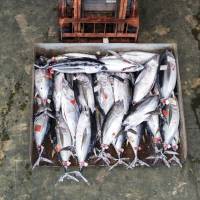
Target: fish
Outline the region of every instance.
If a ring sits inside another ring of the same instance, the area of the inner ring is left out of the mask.
[[[126,117],[123,122],[123,126],[127,128],[125,129],[128,129],[132,127],[136,127],[143,122],[148,120],[149,117],[155,112],[158,107],[159,100],[159,96],[157,95],[153,96],[150,96],[148,97],[142,102],[136,106],[134,111],[130,112]]]
[[[124,105],[122,101],[119,101],[115,103],[108,114],[105,120],[105,122],[103,126],[102,135],[103,138],[101,146],[102,146],[102,149],[108,149],[109,147],[109,146],[118,135],[119,131],[120,132],[123,119],[125,114],[124,109]]]
[[[136,79],[134,87],[134,90],[132,103],[135,104],[139,102],[145,97],[147,96],[153,87],[155,83],[157,76],[158,69],[159,65],[159,55],[154,56],[149,62],[146,63],[144,68],[140,73]]]
[[[98,58],[94,55],[87,54],[83,53],[65,53],[65,54],[52,57],[52,58],[47,61],[49,64],[58,63],[66,61],[70,58],[83,58],[81,59],[85,58],[94,59],[94,60]]]
[[[48,98],[48,96],[50,88],[50,77],[47,70],[43,69],[36,69],[35,72],[35,97],[38,96],[40,97],[38,98],[41,98],[43,106],[46,106]]]
[[[171,103],[169,104],[169,108],[171,115],[169,123],[166,123],[166,121],[162,127],[162,132],[164,140],[163,142],[163,146],[164,150],[166,150],[171,147],[172,140],[173,140],[176,134],[179,127],[180,116],[179,111],[179,107],[177,99],[175,97],[170,101]]]
[[[43,157],[42,155],[44,150],[44,146],[42,144],[46,135],[48,134],[49,126],[49,116],[47,111],[40,113],[39,115],[35,117],[34,122],[33,129],[34,127],[34,137],[36,145],[37,150],[39,155],[38,158],[34,164],[32,169],[33,169],[37,166],[39,166],[40,162],[43,161],[49,163],[53,163],[52,161],[48,159]]]
[[[124,111],[124,106],[122,101],[119,101],[115,103],[110,110],[107,115],[102,126],[102,130],[101,135],[102,133],[101,146],[101,150],[97,158],[96,162],[98,162],[99,160],[103,160],[109,167],[110,162],[109,159],[114,159],[110,154],[105,152],[116,138],[117,138],[119,132],[120,132],[123,119],[125,114]]]
[[[160,82],[160,94],[162,99],[166,99],[170,98],[175,88],[177,79],[177,67],[175,58],[172,52],[168,51],[166,51],[165,56],[166,56],[167,68],[167,69],[162,72],[163,74],[162,79],[161,77],[159,84]]]
[[[143,125],[141,124],[140,124],[135,127],[130,128],[132,129],[128,129],[126,133],[127,137],[127,143],[131,143],[130,144],[134,153],[134,158],[132,162],[130,164],[128,168],[133,168],[137,166],[145,166],[149,167],[149,165],[143,161],[138,158],[138,152],[142,135],[143,135]]]
[[[101,72],[101,73],[96,74],[97,83],[95,87],[95,91],[96,97],[98,104],[103,112],[104,115],[106,115],[109,111],[113,105],[114,103],[114,97],[112,85],[110,81],[110,74],[105,72]]]
[[[178,149],[179,135],[179,131],[180,115],[178,102],[175,96],[171,98],[169,98],[166,102],[168,103],[165,105],[167,112],[166,111],[164,117],[168,119],[167,121],[164,121],[164,123],[161,129],[162,130],[163,140],[163,148],[164,154],[171,155],[173,156],[168,160],[169,163],[176,162],[181,168],[182,166],[180,159],[176,156],[178,155],[177,151]],[[172,148],[173,151],[169,150]]]
[[[57,119],[56,133],[57,139],[57,143],[55,148],[56,150],[60,155],[62,162],[63,167],[67,169],[71,164],[70,160],[69,162],[71,155],[72,157],[72,152],[63,148],[67,147],[71,147],[73,144],[73,142],[71,134],[69,128],[64,119],[62,115],[60,114]]]
[[[84,167],[88,166],[88,163],[85,161],[89,151],[91,139],[91,131],[90,112],[89,110],[83,110],[81,113],[79,118],[77,127],[76,132],[76,152],[80,168],[80,170]]]
[[[115,73],[114,78],[113,88],[114,94],[114,98],[115,102],[119,101],[123,101],[124,105],[125,114],[126,113],[127,113],[129,109],[132,99],[132,90],[133,92],[132,83],[132,77],[130,73],[129,74],[125,73]]]
[[[95,103],[93,87],[92,82],[92,77],[88,75],[84,74],[77,74],[75,78],[78,82],[79,85],[81,85],[77,87],[79,87],[79,94],[81,98],[81,101],[79,98],[80,103],[84,104],[82,106],[83,107],[89,107],[89,108],[93,114],[95,110]],[[85,105],[86,102],[87,105]]]
[[[105,64],[105,69],[102,69],[102,71],[117,72],[134,72],[142,70],[144,67],[145,66],[135,63],[124,60],[120,57],[115,56],[111,55],[112,56],[106,56],[101,58],[100,61]]]
[[[74,145],[75,143],[75,139],[76,129],[80,113],[79,110],[79,106],[78,108],[77,102],[75,98],[75,95],[73,90],[69,84],[65,79],[63,89],[62,88],[61,102],[61,112],[65,121],[66,122],[68,126],[72,137],[73,143]]]
[[[129,52],[119,52],[119,54],[123,59],[128,61],[131,62],[139,63],[143,65],[152,59],[152,58],[157,54],[148,52],[136,51],[131,51]]]
[[[79,164],[80,171],[71,171],[67,172],[62,176],[60,177],[59,182],[63,182],[64,178],[70,179],[75,181],[78,182],[79,182],[79,178],[89,185],[89,183],[87,179],[83,176],[81,172],[83,168],[88,166],[88,164],[86,161],[87,156],[89,151],[91,138],[91,128],[90,115],[90,111],[88,110],[83,110],[80,115],[77,126],[76,131],[76,136],[75,141],[76,139],[75,148],[76,156],[77,156]],[[72,149],[67,147],[66,147],[65,150]]]
[[[49,67],[51,70],[65,73],[73,73],[71,74],[78,73],[86,73],[90,74],[97,73],[103,70],[107,70],[107,69],[104,63],[96,59],[88,58],[67,58],[66,60],[60,63],[54,63],[50,65],[49,66]]]
[[[61,106],[61,99],[62,95],[63,83],[65,78],[63,73],[56,73],[54,77],[54,83],[53,98],[55,110],[57,114],[60,112]]]

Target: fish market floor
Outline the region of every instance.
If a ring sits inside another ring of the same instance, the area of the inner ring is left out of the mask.
[[[183,168],[173,167],[170,170],[165,167],[155,168],[128,170],[119,167],[111,172],[104,168],[96,169],[92,168],[85,171],[85,174],[91,183],[89,187],[85,183],[77,184],[69,184],[67,181],[62,184],[55,185],[57,179],[62,172],[62,169],[42,168],[31,171],[29,163],[28,144],[29,146],[29,132],[28,128],[30,113],[31,69],[33,61],[33,44],[37,42],[57,42],[56,11],[56,1],[39,0],[29,1],[20,0],[16,1],[11,1],[2,1],[0,8],[0,71],[0,145],[0,200],[47,199],[59,199],[88,200],[92,199],[111,200],[121,199],[154,200],[169,199],[196,200],[200,199],[200,0],[175,0],[171,1],[161,0],[154,1],[150,0],[139,0],[141,23],[139,42],[175,42],[178,44],[179,62],[181,70],[181,74],[188,141],[189,153],[188,159]]]

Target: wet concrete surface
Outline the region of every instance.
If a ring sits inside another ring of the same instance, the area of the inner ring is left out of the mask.
[[[99,199],[103,200],[122,199],[132,199],[139,200],[152,199],[156,200],[167,199],[200,200],[200,78],[200,4],[199,0],[139,0],[140,7],[141,25],[139,42],[175,42],[178,44],[179,58],[183,91],[184,106],[188,139],[188,159],[183,168],[174,167],[169,170],[165,167],[145,169],[144,168],[136,169],[131,171],[121,168],[108,172],[106,168],[90,169],[86,169],[85,174],[91,183],[90,187],[84,184],[71,184],[67,181],[62,184],[55,185],[57,178],[63,173],[62,169],[43,167],[32,172],[30,168],[28,148],[29,142],[29,131],[31,75],[31,69],[33,61],[33,44],[36,42],[54,42],[58,40],[55,34],[57,30],[56,23],[56,1],[24,0],[6,0],[1,2],[0,11],[0,67],[1,71],[0,76],[0,183],[0,200],[9,199],[49,199],[80,199]]]

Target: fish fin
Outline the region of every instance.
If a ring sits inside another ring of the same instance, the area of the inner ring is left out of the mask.
[[[122,128],[116,135],[115,138],[116,138],[123,134],[123,133],[124,132]],[[117,143],[117,140],[116,141]]]
[[[160,109],[157,108],[156,110],[146,113],[152,115],[156,115],[160,114]]]
[[[67,151],[71,151],[73,154],[75,151],[75,147],[73,146],[65,146],[67,147],[63,147],[60,151],[66,150]]]
[[[95,87],[94,85],[94,93],[98,92],[101,88],[100,85],[96,85]]]
[[[47,112],[47,114],[50,118],[55,119],[55,117],[49,112]]]
[[[117,160],[117,162],[109,168],[109,172],[110,171],[119,165],[123,165],[127,167],[128,169],[129,165],[124,161],[129,160],[129,158],[120,158],[115,160]]]
[[[136,85],[139,81],[143,79],[143,73],[141,72],[136,79],[134,84]]]
[[[165,154],[172,155],[178,155],[180,154],[174,151],[167,150],[163,153]]]
[[[81,145],[82,143],[81,148],[83,148],[83,145],[87,137],[86,128],[85,128],[82,138],[82,140]]]
[[[120,82],[124,82],[124,79],[116,75],[113,74],[109,76],[112,77],[115,79],[119,80]]]
[[[157,95],[160,96],[160,87],[158,83],[156,82],[153,89],[153,95]]]
[[[134,134],[136,134],[138,133],[134,130],[130,128],[130,129],[127,130],[127,132],[130,132]]]
[[[172,99],[176,98],[174,91],[173,90],[171,94],[172,98]]]
[[[102,66],[104,67],[101,67],[101,71],[108,71],[108,68],[106,66]]]
[[[32,168],[32,171],[35,167],[39,166],[40,162],[42,161],[53,164],[54,163],[50,160],[46,158],[42,157],[42,154],[44,150],[44,148],[45,147],[41,146],[41,150],[40,150],[38,158],[34,164]]]

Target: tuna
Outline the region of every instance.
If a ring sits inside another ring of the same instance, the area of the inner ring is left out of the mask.
[[[138,77],[136,79],[134,87],[133,100],[133,104],[139,103],[141,101],[149,94],[155,83],[157,76],[158,69],[159,63],[159,55],[155,55],[150,61],[146,63],[144,68],[140,73]]]

